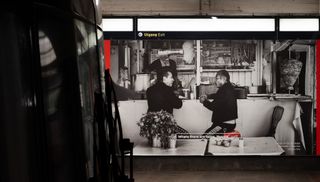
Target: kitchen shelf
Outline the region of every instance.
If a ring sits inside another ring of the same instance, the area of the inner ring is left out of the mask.
[[[276,94],[275,97],[277,99],[289,99],[304,100],[310,100],[312,99],[311,96],[296,95],[294,94]]]
[[[247,94],[247,97],[250,98],[260,98],[264,97],[276,99],[290,99],[302,101],[310,101],[312,100],[311,96],[300,95],[290,94],[283,94],[277,93],[279,94]]]
[[[231,72],[251,72],[254,70],[252,69],[225,69],[226,71]],[[202,69],[202,72],[216,72],[222,69],[224,68],[222,68],[220,69]]]
[[[177,68],[177,71],[195,71],[195,70],[194,66],[193,68]]]
[[[181,75],[195,75],[195,71],[180,71],[176,74]]]

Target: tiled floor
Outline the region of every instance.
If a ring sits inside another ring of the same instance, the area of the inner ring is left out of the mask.
[[[170,171],[153,171],[149,172],[145,171],[136,171],[134,175],[135,182],[320,182],[320,171],[310,171],[312,172],[304,171],[300,172],[294,171],[284,171],[280,172],[264,171],[176,171],[178,172]]]

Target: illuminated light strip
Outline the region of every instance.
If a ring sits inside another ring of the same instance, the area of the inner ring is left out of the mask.
[[[171,18],[139,18],[137,26],[138,26],[138,31],[146,32],[149,31],[158,31],[169,32],[173,31],[180,32],[209,31],[216,32],[271,32],[275,31],[275,18]]]
[[[302,31],[311,32],[315,31],[319,31],[319,19],[317,18],[280,18],[279,21],[279,30],[282,31],[297,32]]]
[[[133,30],[133,19],[131,18],[105,18],[102,20],[103,26],[103,31],[108,32],[132,32]]]

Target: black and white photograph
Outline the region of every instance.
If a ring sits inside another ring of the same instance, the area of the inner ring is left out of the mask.
[[[315,116],[315,40],[225,40],[212,40],[111,40],[110,63],[111,76],[115,85],[124,136],[134,142],[133,155],[141,156],[158,155],[170,156],[177,155],[206,156],[204,155],[224,156],[261,155],[265,156],[296,155],[314,155],[315,133],[314,128]]]

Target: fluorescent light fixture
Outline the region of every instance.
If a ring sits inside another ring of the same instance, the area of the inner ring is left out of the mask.
[[[233,32],[270,32],[275,31],[275,18],[169,18],[139,18],[138,21],[138,31],[164,31],[162,32],[171,31],[177,31],[181,32],[194,31],[206,31],[210,32],[210,31]]]
[[[104,18],[102,24],[103,22],[103,31],[110,32],[132,32],[133,30],[133,19],[131,18]]]
[[[319,19],[317,18],[280,18],[279,22],[280,28],[279,30],[282,31],[319,31]]]

